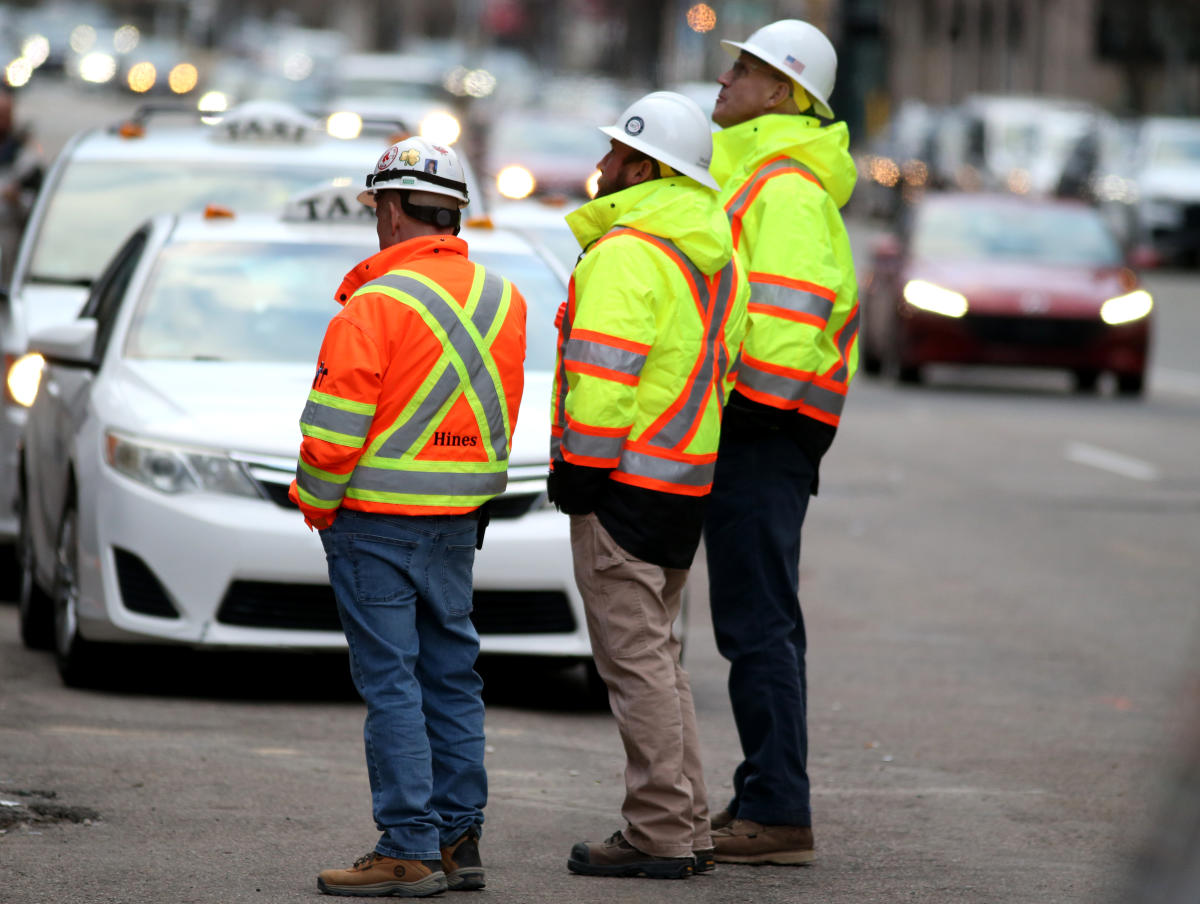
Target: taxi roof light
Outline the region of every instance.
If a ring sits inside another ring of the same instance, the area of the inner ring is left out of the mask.
[[[203,215],[206,220],[219,219],[231,219],[235,218],[235,212],[227,206],[211,203],[205,206]]]

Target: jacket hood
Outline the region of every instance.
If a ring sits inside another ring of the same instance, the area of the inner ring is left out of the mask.
[[[714,192],[685,176],[676,175],[639,184],[613,194],[594,199],[566,216],[566,221],[584,251],[615,227],[626,227],[672,241],[705,275],[711,275],[726,265],[734,253],[728,219]]]
[[[845,123],[840,121],[824,126],[815,117],[781,114],[767,114],[719,131],[713,135],[714,149],[711,169],[715,178],[724,186],[726,193],[739,187],[766,160],[784,154],[801,162],[813,172],[840,209],[849,199],[857,178],[857,169],[849,151],[849,135]]]

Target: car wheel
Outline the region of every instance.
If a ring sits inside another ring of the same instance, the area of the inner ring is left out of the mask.
[[[1140,396],[1144,394],[1144,383],[1145,385],[1144,373],[1121,374],[1117,374],[1117,390],[1118,394],[1126,396]]]
[[[21,505],[17,551],[19,569],[18,578],[18,594],[20,633],[24,645],[31,649],[50,650],[54,645],[54,610],[52,597],[41,589],[36,582],[32,536],[25,514],[25,504]]]
[[[913,365],[899,364],[896,370],[896,379],[900,384],[915,385],[920,384],[923,380],[922,370],[919,366]]]
[[[1096,392],[1098,388],[1099,376],[1099,372],[1091,369],[1078,369],[1073,372],[1074,386],[1075,392],[1082,394],[1091,394]]]
[[[58,669],[64,684],[74,687],[88,686],[92,683],[96,670],[97,648],[80,635],[78,625],[79,578],[78,573],[78,516],[74,504],[69,504],[61,523],[56,553],[56,575],[53,601],[54,619],[54,643]]]
[[[585,697],[584,702],[588,709],[609,711],[610,706],[608,689],[593,660],[588,658],[585,662]]]

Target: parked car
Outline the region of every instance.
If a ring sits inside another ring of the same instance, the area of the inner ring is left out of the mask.
[[[278,210],[294,192],[337,175],[358,186],[388,142],[389,130],[346,141],[327,134],[325,123],[284,104],[262,101],[244,104],[205,124],[194,109],[177,114],[150,107],[114,127],[81,132],[66,144],[47,173],[22,238],[7,303],[0,305],[0,348],[4,356],[5,385],[0,408],[0,544],[15,538],[17,519],[14,507],[16,446],[41,359],[25,355],[28,334],[45,326],[74,319],[87,296],[89,287],[116,250],[141,221],[158,211],[203,209],[208,204],[228,204],[240,210]],[[467,174],[474,195],[474,176]]]
[[[320,541],[287,497],[300,443],[299,418],[326,325],[337,309],[331,295],[346,271],[379,249],[372,216],[352,199],[356,187],[323,189],[296,200],[283,220],[266,215],[161,214],[146,223],[123,245],[96,283],[79,319],[40,330],[31,340],[48,360],[23,437],[20,461],[22,595],[20,613],[22,637],[32,647],[53,644],[65,682],[83,685],[103,673],[111,642],[128,641],[221,648],[340,649],[344,644]],[[568,520],[547,503],[545,490],[549,442],[549,397],[556,342],[554,315],[566,292],[564,271],[520,237],[505,230],[464,227],[472,259],[512,280],[529,302],[526,383],[510,461],[508,490],[492,503],[492,521],[475,567],[475,619],[484,652],[590,662],[590,646],[572,568]]]
[[[1144,390],[1153,300],[1139,282],[1101,213],[1081,202],[1037,199],[997,194],[932,194],[917,202],[899,235],[885,237],[875,247],[870,275],[863,287],[863,327],[860,334],[862,368],[869,373],[889,372],[903,382],[919,382],[925,365],[941,363],[1067,368],[1081,391],[1095,391],[1101,372],[1113,372],[1119,393],[1136,396]]]

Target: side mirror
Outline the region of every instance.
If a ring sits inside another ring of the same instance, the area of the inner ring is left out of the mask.
[[[1155,269],[1162,266],[1163,260],[1161,253],[1149,245],[1139,244],[1130,249],[1126,256],[1128,265],[1135,270]]]
[[[38,352],[51,363],[58,362],[92,367],[98,326],[97,320],[90,318],[80,318],[73,321],[42,328],[30,336],[28,344],[30,350]]]

